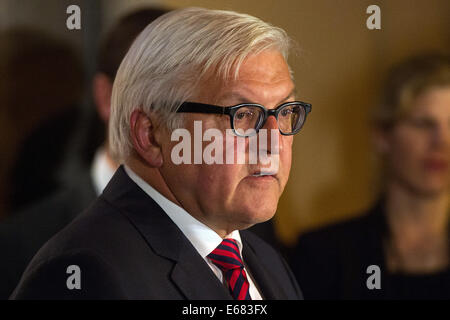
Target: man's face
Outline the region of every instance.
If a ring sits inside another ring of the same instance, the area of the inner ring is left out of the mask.
[[[291,165],[291,150],[294,136],[284,136],[279,133],[276,119],[270,115],[262,129],[267,129],[267,152],[272,161],[278,161],[276,174],[264,176],[253,176],[258,172],[264,171],[273,164],[249,164],[249,138],[243,138],[232,135],[226,144],[226,130],[231,128],[229,115],[186,113],[185,118],[185,126],[194,140],[194,121],[201,121],[202,133],[211,128],[219,129],[223,136],[224,164],[206,164],[202,156],[202,164],[185,164],[175,165],[171,159],[171,151],[178,141],[171,141],[169,136],[165,142],[163,148],[164,161],[161,172],[169,188],[179,203],[192,215],[218,232],[226,234],[236,229],[242,229],[269,219],[275,214],[279,198],[287,182]],[[293,83],[291,79],[288,67],[282,55],[275,51],[266,51],[259,54],[248,57],[241,66],[237,80],[230,80],[225,83],[212,77],[202,85],[197,95],[190,101],[221,106],[230,106],[242,103],[258,103],[269,109],[274,109],[282,103],[295,100]],[[238,164],[236,160],[238,151],[237,147],[239,138],[245,143],[246,164]],[[230,164],[226,164],[225,157],[229,148],[234,148],[235,160]],[[275,129],[276,134],[272,137],[278,140],[278,148],[271,148],[276,144],[271,140],[271,129]],[[202,143],[203,151],[212,141],[206,141]],[[235,143],[230,147],[230,140]],[[261,138],[259,133],[258,142]]]

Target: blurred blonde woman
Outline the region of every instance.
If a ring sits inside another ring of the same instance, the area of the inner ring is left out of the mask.
[[[374,144],[383,164],[383,182],[378,202],[366,213],[356,218],[317,230],[301,236],[292,259],[293,267],[306,299],[450,299],[450,234],[449,213],[450,163],[450,57],[443,55],[427,55],[413,58],[391,69],[382,96],[381,102],[372,114]],[[379,281],[368,278],[376,273],[377,268],[380,272]],[[380,288],[369,289],[368,282]]]

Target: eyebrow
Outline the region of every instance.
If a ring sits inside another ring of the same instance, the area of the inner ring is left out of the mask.
[[[255,102],[250,100],[239,92],[234,91],[229,93],[228,93],[218,98],[220,99],[217,100],[228,99],[235,99],[240,102],[238,103],[253,103]],[[290,98],[294,96],[296,96],[297,92],[296,88],[294,87],[288,95],[277,103],[277,105],[279,105],[283,103]]]
[[[295,86],[291,91],[288,96],[286,96],[283,100],[282,99],[280,103],[282,103],[292,97],[297,95],[297,91]]]

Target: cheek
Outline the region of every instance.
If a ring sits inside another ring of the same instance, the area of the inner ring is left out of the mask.
[[[424,156],[426,152],[426,140],[423,136],[417,135],[401,135],[394,138],[391,147],[391,152],[393,163],[396,167],[413,166],[417,166]]]
[[[390,151],[388,160],[390,173],[391,175],[408,181],[412,183],[414,181],[419,181],[424,177],[423,164],[423,160],[426,155],[427,145],[427,141],[425,136],[420,134],[413,134],[409,133],[404,135],[400,135],[393,139],[390,147]]]
[[[240,180],[240,170],[239,166],[222,164],[224,165],[201,165],[198,171],[197,182],[202,193],[209,196],[211,200],[216,199],[221,199],[221,201],[227,201],[227,199],[231,198]]]
[[[280,170],[287,180],[287,176],[288,176],[290,171],[292,160],[292,151],[293,137],[291,136],[286,136],[288,137],[282,137],[285,139],[281,141],[282,145],[282,149],[280,151],[280,159],[281,165],[280,164],[281,170]]]

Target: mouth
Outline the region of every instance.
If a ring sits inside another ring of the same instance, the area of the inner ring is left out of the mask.
[[[272,170],[261,168],[263,169],[258,169],[256,170],[251,174],[246,177],[255,180],[267,180],[278,179],[277,172]]]
[[[430,158],[424,162],[424,165],[426,169],[434,171],[444,171],[448,169],[448,162],[444,160],[440,159],[436,159]]]
[[[273,176],[277,173],[271,172],[256,172],[249,176],[254,177],[258,177],[269,176]]]

